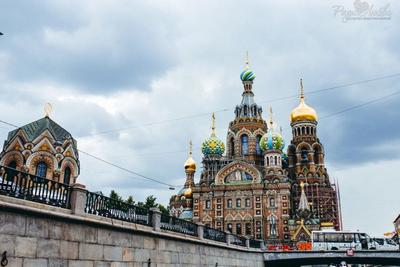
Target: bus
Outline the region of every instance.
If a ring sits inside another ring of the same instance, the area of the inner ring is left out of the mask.
[[[378,249],[375,241],[365,233],[360,232],[356,231],[312,231],[312,250],[346,250],[350,249],[357,250],[367,250]]]

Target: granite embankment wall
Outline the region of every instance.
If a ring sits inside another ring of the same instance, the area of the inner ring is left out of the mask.
[[[259,249],[245,248],[234,245],[229,245],[208,240],[202,240],[194,237],[167,231],[155,231],[152,227],[105,218],[88,214],[80,215],[72,214],[70,210],[58,208],[5,196],[0,196],[0,260],[2,252],[7,252],[8,267],[96,267],[155,266],[159,267],[168,266],[264,266],[263,255]]]

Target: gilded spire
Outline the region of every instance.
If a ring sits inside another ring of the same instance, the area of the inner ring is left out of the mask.
[[[211,131],[211,135],[214,136],[216,135],[215,130],[216,126],[215,128],[215,114],[213,111],[212,116],[212,120]]]
[[[270,121],[270,126],[272,130],[273,124],[273,113],[272,106],[270,106],[269,111],[270,119],[269,123]]]
[[[245,69],[249,69],[249,55],[247,50],[246,52],[245,65]]]
[[[189,156],[192,157],[192,141],[190,138],[189,143]]]
[[[45,118],[46,117],[50,117],[50,113],[51,114],[53,109],[51,104],[50,103],[46,103],[44,107]]]
[[[303,100],[304,100],[304,90],[303,85],[302,78],[300,78],[300,99]]]
[[[304,189],[304,182],[301,182],[300,184],[301,190],[301,194],[299,204],[299,208],[297,209],[302,210],[309,210],[310,208],[309,209],[309,205]]]

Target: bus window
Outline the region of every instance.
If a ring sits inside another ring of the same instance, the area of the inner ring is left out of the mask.
[[[355,236],[355,242],[358,243],[360,242],[360,237],[358,233],[356,233]]]
[[[353,242],[354,240],[354,234],[352,233],[345,233],[343,234],[344,238],[344,242]]]

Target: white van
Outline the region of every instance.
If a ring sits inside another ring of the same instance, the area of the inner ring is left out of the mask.
[[[376,244],[376,249],[379,250],[399,250],[399,245],[395,243],[392,239],[388,238],[373,238],[373,240]]]

